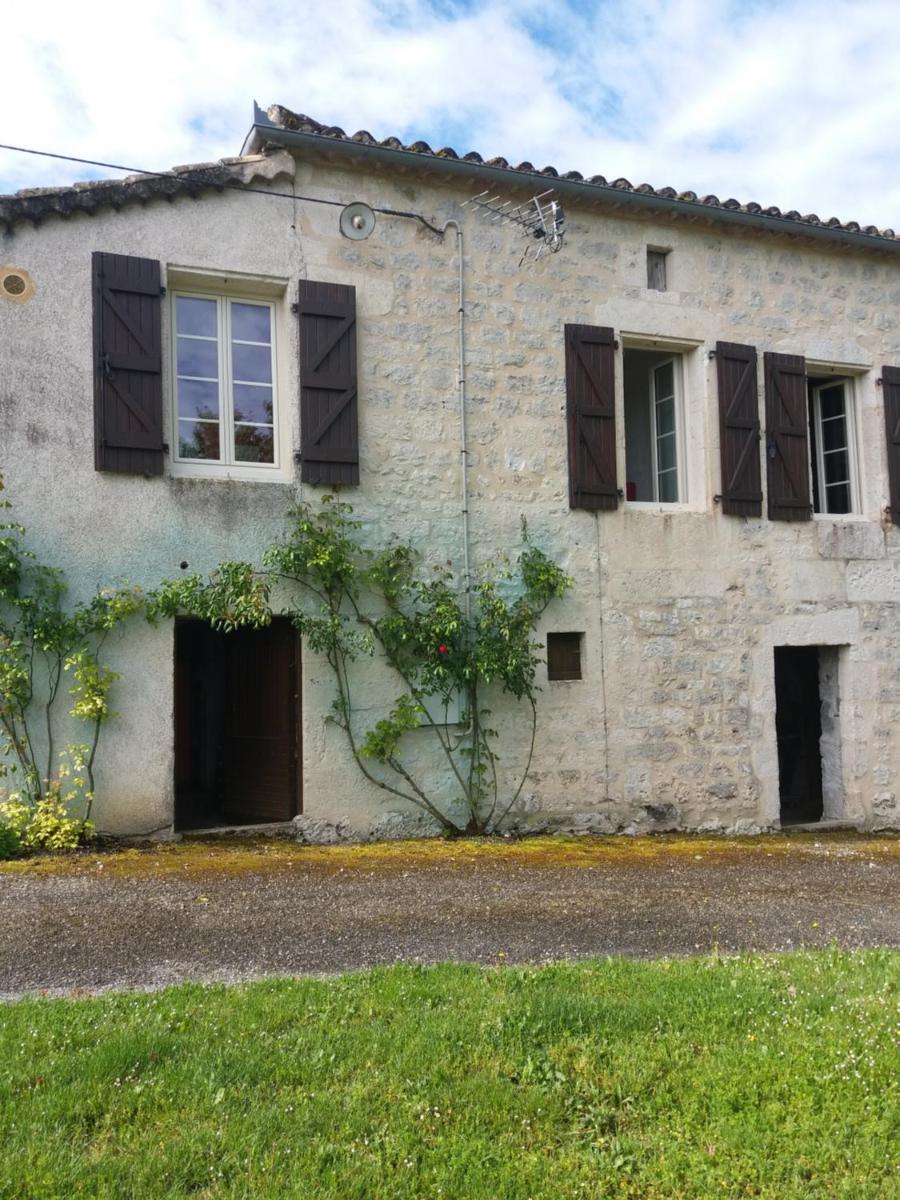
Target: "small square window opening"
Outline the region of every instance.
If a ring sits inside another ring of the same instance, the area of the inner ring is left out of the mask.
[[[667,260],[669,251],[660,249],[647,248],[647,289],[663,292],[667,290]]]
[[[556,632],[547,634],[547,661],[548,679],[552,681],[573,681],[582,679],[581,650],[583,634],[579,632]]]

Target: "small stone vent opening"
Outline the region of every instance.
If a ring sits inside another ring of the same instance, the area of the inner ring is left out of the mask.
[[[839,819],[843,814],[839,676],[840,648],[833,646],[781,646],[774,649],[776,708],[776,729],[779,775],[780,819],[782,825],[815,823],[824,819]]]

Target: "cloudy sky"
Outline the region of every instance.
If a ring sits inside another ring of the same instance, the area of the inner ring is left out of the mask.
[[[140,5],[114,0],[46,0],[39,6],[8,0],[3,13],[4,81],[0,111],[0,142],[155,169],[236,154],[251,122],[252,103],[280,103],[352,132],[358,129],[519,160],[692,190],[900,229],[900,2],[896,0],[455,0],[144,0]],[[0,193],[103,175],[96,170],[0,151]]]

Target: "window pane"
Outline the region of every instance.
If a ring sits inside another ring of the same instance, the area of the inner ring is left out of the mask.
[[[266,346],[255,346],[232,343],[232,366],[234,381],[259,382],[268,384],[272,382],[272,376],[271,349]]]
[[[843,385],[837,385],[826,388],[819,392],[822,419],[844,415],[844,390]]]
[[[657,435],[662,436],[668,434],[674,433],[675,427],[675,405],[673,399],[667,399],[657,404],[656,409],[656,415]]]
[[[270,320],[271,312],[268,306],[255,305],[242,303],[233,303],[231,307],[232,337],[238,340],[269,343],[271,339],[270,332]]]
[[[677,480],[677,472],[673,470],[660,475],[658,478],[658,483],[659,501],[665,503],[675,503],[678,501]]]
[[[846,422],[842,416],[822,421],[822,432],[823,450],[826,452],[837,449],[844,449],[847,445],[847,437]]]
[[[210,379],[218,379],[218,342],[179,337],[177,341],[177,375],[200,377]]]
[[[179,296],[176,299],[176,329],[178,333],[216,338],[217,334],[217,301]]]
[[[836,514],[849,513],[851,509],[849,484],[844,483],[826,487],[826,498],[827,512]]]
[[[843,483],[849,481],[849,464],[848,455],[845,448],[831,453],[826,453],[823,457],[826,486],[832,483]]]
[[[674,434],[657,438],[657,467],[659,472],[671,469],[676,466],[676,442]]]
[[[180,418],[203,418],[217,420],[219,416],[219,401],[218,384],[191,380],[178,380],[178,409]]]
[[[235,457],[237,462],[249,462],[274,463],[274,445],[273,430],[271,426],[255,425],[237,425],[235,429]]]
[[[233,388],[234,402],[234,419],[238,422],[245,422],[273,424],[273,393],[271,388],[259,386],[248,386],[237,384]]]
[[[184,458],[214,460],[219,460],[219,427],[217,423],[205,423],[181,420],[179,424],[179,457]]]
[[[654,372],[656,397],[657,400],[674,395],[674,366],[673,362],[668,362],[656,368]]]

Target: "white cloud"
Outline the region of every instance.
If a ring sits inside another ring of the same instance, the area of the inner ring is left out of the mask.
[[[4,17],[4,97],[0,141],[157,169],[237,153],[251,120],[250,101],[278,102],[349,129],[423,139],[510,158],[719,195],[894,226],[900,225],[900,175],[897,170],[900,92],[894,83],[900,43],[895,0],[755,0],[604,0],[594,3],[535,0],[427,4],[424,0],[199,0],[124,6],[120,0],[46,1],[38,14],[23,3],[8,7]],[[70,182],[99,172],[0,151],[0,190]]]

